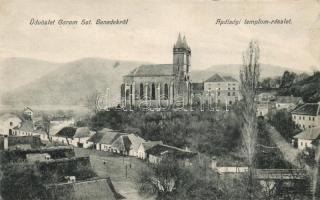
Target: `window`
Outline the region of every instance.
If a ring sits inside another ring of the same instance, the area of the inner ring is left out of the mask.
[[[143,99],[144,95],[144,87],[142,83],[140,85],[140,99]]]
[[[125,84],[122,84],[121,87],[121,97],[125,97]]]
[[[228,96],[230,96],[230,92],[228,92]]]
[[[313,117],[313,121],[315,121],[315,117]]]
[[[303,115],[303,120],[305,120],[305,117]]]
[[[13,122],[10,122],[10,126],[13,126]]]
[[[155,99],[156,93],[155,95],[156,91],[155,92],[156,88],[155,90],[155,84],[152,84],[152,91],[150,92],[152,92],[151,96],[152,100],[156,100]]]
[[[296,116],[294,114],[293,118],[296,119]]]
[[[309,117],[309,121],[311,121],[311,117]]]
[[[232,89],[235,90],[235,88]]]
[[[218,92],[217,95],[220,96],[220,92]]]
[[[235,96],[235,92],[233,92],[233,96]]]
[[[167,100],[169,96],[169,91],[168,84],[165,84],[164,89],[164,93],[166,101]]]

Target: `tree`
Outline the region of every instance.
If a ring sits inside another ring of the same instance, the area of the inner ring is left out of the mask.
[[[100,93],[99,95],[98,91],[94,91],[94,92],[87,96],[86,101],[86,106],[87,108],[95,113],[97,113],[99,110],[99,101]]]
[[[295,124],[292,118],[291,114],[284,110],[279,110],[281,111],[276,111],[275,113],[271,113],[270,119],[269,121],[272,126],[276,128],[279,132],[286,140],[290,142],[294,135],[298,133],[298,131],[295,127]]]
[[[260,71],[260,62],[259,64],[260,51],[258,43],[255,41],[251,41],[248,48],[243,55],[243,66],[240,72],[240,91],[243,99],[242,110],[242,115],[243,123],[241,131],[242,135],[242,150],[246,159],[249,169],[249,177],[248,190],[251,200],[253,197],[253,179],[254,157],[256,152],[257,134],[257,129],[256,106],[255,100],[256,90],[258,86]]]
[[[183,168],[179,166],[175,159],[167,157],[158,164],[153,166],[152,170],[144,169],[140,172],[140,175],[137,181],[140,193],[150,196],[151,195],[155,195],[157,200],[173,200],[177,199],[192,200],[196,199],[199,200],[214,200],[223,199],[224,194],[217,186],[217,180],[209,177],[209,180],[201,178],[196,175],[201,173],[200,169],[195,167],[195,169]]]
[[[295,79],[297,75],[293,72],[285,71],[283,74],[281,81],[281,83],[280,87],[283,88],[287,88],[291,86],[295,81]]]
[[[2,198],[5,200],[38,200],[47,199],[46,195],[46,191],[45,187],[42,182],[41,177],[38,172],[34,166],[22,164],[20,165],[14,164],[9,165],[11,166],[2,167],[3,171],[4,171],[3,176],[1,180],[1,186],[0,190]]]

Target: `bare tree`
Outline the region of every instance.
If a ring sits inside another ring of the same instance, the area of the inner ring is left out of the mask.
[[[242,150],[247,160],[248,165],[249,169],[249,176],[248,191],[252,199],[253,197],[253,177],[254,161],[254,157],[256,152],[257,134],[257,129],[256,106],[255,101],[254,101],[259,80],[260,72],[260,62],[259,64],[260,51],[259,46],[257,41],[250,41],[248,48],[243,54],[243,65],[240,71],[240,90],[243,100],[243,112],[242,110],[243,123],[241,131],[242,139]]]
[[[99,110],[99,93],[98,91],[94,91],[94,92],[87,96],[86,102],[86,106],[87,108],[95,113],[97,113]]]

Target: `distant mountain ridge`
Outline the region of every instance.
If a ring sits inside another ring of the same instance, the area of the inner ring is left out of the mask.
[[[119,100],[120,92],[120,86],[122,82],[122,76],[126,75],[132,70],[140,65],[149,63],[136,61],[123,61],[98,58],[86,58],[65,63],[56,63],[24,58],[11,58],[0,62],[0,68],[2,76],[2,85],[6,88],[1,94],[1,104],[18,105],[84,105],[88,96],[92,94],[96,91],[104,92],[109,87],[114,101]],[[217,65],[204,70],[194,70],[191,72],[192,82],[202,82],[211,76],[216,73],[233,76],[238,79],[241,65]],[[281,76],[285,68],[269,65],[262,65],[262,76]],[[263,69],[268,67],[268,71]]]

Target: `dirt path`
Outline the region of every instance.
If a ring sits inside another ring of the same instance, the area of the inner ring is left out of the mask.
[[[76,156],[90,156],[90,161],[92,167],[99,177],[110,177],[113,184],[117,192],[124,196],[126,200],[154,200],[154,197],[144,197],[139,194],[135,181],[141,168],[145,168],[148,167],[145,162],[134,157],[130,157],[114,156],[107,152],[98,151],[94,150],[84,149],[75,148]]]
[[[266,127],[271,139],[276,145],[282,153],[283,154],[285,159],[292,164],[297,167],[301,167],[300,164],[297,159],[299,152],[299,150],[293,147],[292,146],[291,144],[286,141],[276,129],[269,124],[267,124]]]

